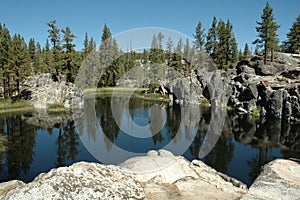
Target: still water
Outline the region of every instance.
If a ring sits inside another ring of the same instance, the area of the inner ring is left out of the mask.
[[[198,159],[200,150],[213,119],[210,108],[200,108],[195,120],[192,114],[189,119],[183,119],[185,110],[179,107],[170,107],[159,103],[160,108],[163,108],[162,116],[151,116],[151,111],[155,103],[131,99],[128,107],[122,104],[123,100],[118,100],[117,117],[112,113],[110,98],[98,98],[95,102],[91,102],[94,107],[87,103],[95,112],[95,118],[102,132],[98,133],[92,121],[85,117],[87,113],[81,113],[80,118],[83,120],[78,120],[68,113],[29,113],[0,115],[0,133],[6,136],[8,140],[5,151],[1,152],[0,177],[0,182],[17,179],[27,182],[32,180],[39,174],[60,166],[67,166],[79,161],[101,162],[94,157],[89,148],[86,148],[86,142],[101,144],[102,153],[112,153],[116,147],[134,153],[145,153],[151,149],[160,149],[165,147],[171,142],[175,144],[190,142],[186,148],[182,147],[184,157],[189,160]],[[254,181],[264,164],[277,158],[295,158],[300,159],[300,124],[289,124],[274,120],[256,120],[246,115],[238,115],[230,113],[226,113],[222,129],[212,150],[201,160],[217,170],[236,178],[249,185]],[[146,127],[148,133],[153,133],[151,137],[138,137],[125,133],[132,129],[133,122],[141,127]],[[153,120],[161,121],[156,127],[146,126]],[[125,159],[110,157],[113,164],[117,164]]]

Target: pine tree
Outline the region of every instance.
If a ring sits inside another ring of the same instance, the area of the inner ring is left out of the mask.
[[[63,55],[63,65],[62,72],[65,76],[66,74],[66,81],[69,82],[73,82],[77,74],[78,69],[80,64],[76,63],[76,61],[78,61],[77,53],[75,50],[75,44],[73,44],[73,40],[77,37],[75,35],[71,33],[71,29],[68,27],[62,30],[63,35],[64,33],[63,40],[63,44],[62,46],[64,50]]]
[[[270,6],[268,2],[263,10],[263,14],[261,16],[262,21],[260,22],[257,21],[258,26],[256,28],[257,33],[258,31],[258,35],[259,39],[256,39],[252,44],[256,44],[260,47],[264,47],[264,64],[268,63],[267,62],[267,55],[268,51],[271,51],[271,62],[275,61],[274,60],[274,51],[278,46],[279,39],[277,37],[277,31],[280,26],[276,24],[273,12],[273,10]]]
[[[50,39],[52,46],[51,54],[52,54],[51,68],[55,70],[57,74],[61,73],[62,62],[61,57],[61,53],[62,49],[60,43],[60,30],[56,25],[56,20],[53,20],[46,24],[49,26],[48,32],[49,34],[48,38]]]
[[[41,46],[37,41],[35,49],[35,54],[33,60],[33,65],[32,63],[33,70],[35,74],[39,72],[42,72],[42,68],[41,70],[42,64],[42,51]]]
[[[83,58],[84,58],[88,55],[89,51],[89,47],[90,43],[89,42],[88,34],[86,31],[85,36],[84,43],[83,54]]]
[[[243,53],[241,49],[240,48],[238,55],[239,61],[243,60]]]
[[[209,29],[207,34],[205,47],[207,52],[210,54],[213,59],[215,59],[215,50],[217,43],[217,20],[215,16],[213,19],[211,28]]]
[[[234,36],[234,34],[230,41],[230,56],[229,65],[227,66],[232,67],[236,64],[237,61],[238,63],[238,45]]]
[[[112,37],[110,30],[106,24],[106,22],[103,28],[103,32],[101,38],[101,42],[103,42],[107,40],[110,40]]]
[[[36,51],[35,41],[32,37],[29,41],[28,46],[28,50],[31,60],[31,62],[33,62],[35,58],[35,49]]]
[[[205,32],[204,34],[205,29],[202,27],[202,23],[200,22],[198,22],[196,29],[195,27],[195,32],[194,36],[195,40],[194,42],[195,46],[196,49],[200,51],[202,50],[205,43]]]
[[[113,86],[115,83],[115,77],[119,76],[118,75],[119,70],[120,72],[119,66],[114,63],[119,56],[119,50],[117,42],[113,39],[110,31],[107,25],[105,23],[103,30],[102,37],[101,35],[100,54],[100,65],[101,65],[97,72],[100,74],[104,73],[103,74],[100,81],[99,82],[98,86]]]
[[[189,43],[189,39],[187,37],[186,42],[184,46],[184,48],[183,55],[186,60],[190,60],[191,56],[191,48]]]
[[[4,98],[6,98],[10,96],[8,88],[10,88],[10,81],[9,76],[11,71],[8,65],[8,60],[9,52],[8,52],[11,41],[11,37],[8,29],[4,24],[3,27],[0,23],[0,67],[1,79],[3,83],[3,94]]]
[[[171,37],[169,37],[167,42],[166,45],[167,49],[167,53],[170,54],[172,53],[173,47],[174,45],[172,40]]]
[[[179,38],[179,40],[177,44],[177,46],[175,50],[175,53],[181,56],[182,54],[183,46],[183,42],[182,38]]]
[[[297,19],[296,17],[296,22],[293,23],[288,33],[287,34],[287,41],[285,42],[284,43],[286,51],[287,52],[292,53],[296,53],[296,52],[300,53],[300,15],[298,15]]]
[[[8,65],[10,69],[10,76],[9,78],[11,82],[10,86],[14,86],[17,92],[17,96],[21,95],[20,94],[20,83],[23,79],[31,74],[32,70],[30,66],[30,56],[28,53],[26,44],[23,38],[19,35],[14,35],[8,50],[9,54],[8,59]],[[9,89],[10,98],[12,95],[13,88],[11,87]]]
[[[227,19],[226,28],[226,46],[227,44],[226,53],[227,54],[226,57],[227,59],[226,68],[231,67],[236,64],[236,63],[238,60],[238,49],[236,40],[234,35],[233,28],[233,27],[230,21],[228,20]]]
[[[219,68],[225,68],[226,65],[227,67],[228,57],[228,39],[227,41],[228,36],[226,26],[224,22],[225,21],[220,20],[218,23],[217,30],[217,37],[218,41],[216,41],[216,46],[212,48],[216,49],[215,50],[213,58],[214,61]]]
[[[159,49],[163,49],[162,40],[163,42],[164,36],[160,31],[157,36],[158,43],[158,47]]]
[[[182,58],[183,54],[182,49],[183,51],[183,43],[182,38],[179,38],[179,40],[175,49],[174,48],[174,52],[175,53],[171,54],[171,59],[168,65],[173,68],[177,71],[183,74],[184,70],[184,66],[182,62]]]
[[[42,54],[41,59],[42,65],[40,71],[40,72],[45,73],[50,73],[52,68],[51,69],[52,63],[51,54],[50,45],[48,41],[48,40],[47,38],[45,46],[42,51]]]
[[[149,58],[152,64],[153,63],[157,63],[155,64],[163,63],[165,58],[164,57],[164,53],[162,47],[162,40],[164,36],[163,37],[162,33],[159,33],[157,37],[155,34],[154,34],[152,38],[150,53]]]
[[[243,55],[243,59],[248,59],[250,57],[251,53],[249,49],[249,47],[247,43],[246,43],[244,48]]]

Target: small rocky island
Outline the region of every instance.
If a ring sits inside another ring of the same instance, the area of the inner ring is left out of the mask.
[[[188,161],[181,156],[174,156],[171,152],[164,150],[155,151],[151,150],[146,156],[132,158],[116,166],[82,162],[76,163],[71,166],[53,169],[46,173],[42,173],[31,182],[27,184],[16,180],[5,182],[0,184],[0,191],[1,199],[92,199],[146,199],[150,200],[159,199],[163,200],[176,199],[245,199],[298,199],[300,195],[300,166],[299,161],[277,159],[264,166],[263,171],[250,188],[238,180],[216,171],[199,160]]]

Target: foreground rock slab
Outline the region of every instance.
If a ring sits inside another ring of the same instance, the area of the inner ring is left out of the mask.
[[[243,200],[258,199],[270,200],[283,199],[295,200],[300,198],[300,163],[290,160],[277,159],[265,165],[262,172],[249,189],[249,192],[242,198]]]
[[[146,199],[150,200],[158,199],[162,200],[166,199],[193,199],[197,200],[202,199],[237,199],[239,198],[248,191],[246,185],[237,180],[219,172],[208,166],[201,161],[195,159],[192,163],[180,156],[175,156],[171,153],[164,150],[158,151],[149,151],[148,156],[132,158],[119,165],[135,175],[137,180],[140,181],[144,188]]]
[[[3,183],[0,183],[0,199],[62,199],[131,199],[162,200],[185,199],[190,200],[213,199],[242,199],[246,200],[251,199],[271,200],[282,199],[299,199],[300,195],[300,165],[297,161],[278,159],[264,166],[262,173],[248,190],[245,184],[237,180],[219,172],[208,166],[201,161],[197,160],[190,162],[185,159],[181,156],[174,156],[171,152],[164,150],[157,151],[149,151],[146,156],[132,158],[122,163],[118,166],[109,166],[93,163],[82,162],[76,163],[69,167],[61,167],[39,175],[30,183],[26,184],[20,181],[15,180]]]
[[[12,181],[0,184],[0,192],[2,188],[2,195],[0,199],[14,199],[18,200],[41,199],[105,199],[144,199],[144,194],[142,186],[131,176],[125,174],[116,167],[111,167],[93,163],[80,162],[68,167],[62,167],[54,169],[47,173],[39,175],[33,182],[26,184],[22,184]],[[10,188],[11,184],[13,189],[9,190]]]

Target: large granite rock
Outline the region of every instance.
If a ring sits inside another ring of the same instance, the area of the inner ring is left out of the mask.
[[[180,156],[174,156],[171,152],[163,150],[158,151],[149,151],[147,157],[138,157],[132,158],[120,164],[121,167],[126,168],[129,172],[134,174],[137,180],[143,184],[146,197],[146,199],[161,199],[159,200],[168,199],[227,199],[237,199],[247,192],[247,186],[235,179],[218,172],[201,161],[195,159],[192,163]]]
[[[0,184],[0,198],[5,200],[8,199],[94,199],[141,199],[154,200],[193,199],[197,200],[202,199],[266,199],[299,199],[300,193],[300,164],[296,161],[279,159],[265,165],[262,173],[248,190],[246,185],[237,180],[219,172],[208,166],[201,161],[197,160],[190,162],[179,156],[175,156],[170,152],[165,150],[153,151],[148,152],[147,156],[132,158],[122,163],[118,166],[109,166],[93,163],[82,162],[76,163],[69,167],[61,167],[39,175],[31,182],[27,184],[16,180],[3,183]]]
[[[74,107],[72,108],[78,107],[82,107],[84,100],[82,91],[75,87],[75,85],[71,83],[67,83],[63,75],[60,75],[60,82],[57,80],[56,75],[49,73],[45,74],[39,74],[29,77],[21,83],[21,96],[25,99],[36,108],[41,109],[47,109],[48,106],[52,104],[63,104],[65,108]]]
[[[236,67],[236,73],[231,75],[231,81],[232,93],[227,104],[238,112],[249,113],[257,112],[257,108],[259,107],[261,116],[267,116],[273,118],[279,118],[285,121],[300,121],[300,82],[298,81],[299,71],[299,66],[298,61],[285,54],[276,53],[275,62],[271,63],[268,65],[263,65],[263,58],[258,56],[252,58],[251,60],[244,60],[239,62]]]
[[[0,183],[0,192],[2,192],[1,199],[5,200],[6,199],[22,200],[35,199],[78,199],[78,200],[85,199],[143,199],[145,196],[142,186],[130,175],[126,174],[116,167],[105,166],[100,164],[80,162],[68,167],[63,167],[51,170],[51,171],[45,174],[41,174],[30,183],[16,185],[15,181],[6,183]],[[9,191],[10,185],[14,186]]]
[[[300,166],[299,162],[297,162],[290,160],[277,159],[265,165],[262,172],[249,189],[248,193],[242,197],[242,200],[259,199],[269,200],[284,199],[295,200],[300,198]]]

